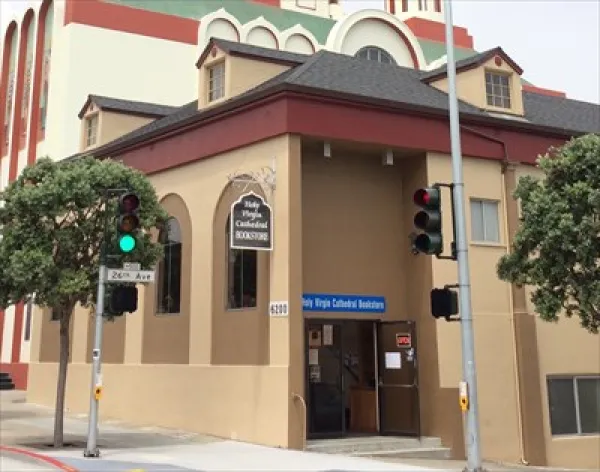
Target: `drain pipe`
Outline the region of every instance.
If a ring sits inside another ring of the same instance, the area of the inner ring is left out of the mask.
[[[307,407],[305,399],[301,395],[296,393],[292,393],[292,398],[300,403],[303,411],[303,427],[302,432],[303,430],[302,437],[302,450],[306,450],[306,444],[307,440],[306,437],[307,431],[306,433],[307,427]]]
[[[520,463],[524,465],[530,465],[525,457],[525,453],[523,431],[523,418],[521,388],[521,383],[519,375],[519,365],[517,351],[517,330],[515,318],[514,301],[512,286],[508,293],[511,310],[511,326],[513,333],[513,368],[516,387],[517,419],[519,442]],[[507,146],[505,141],[464,125],[459,127],[467,132],[499,144],[503,147],[503,159],[501,164],[502,182],[502,195],[505,211],[505,221],[504,230],[507,252],[510,252],[510,241],[508,223],[508,207],[507,203],[509,196],[506,191],[506,170],[511,163],[508,152]]]

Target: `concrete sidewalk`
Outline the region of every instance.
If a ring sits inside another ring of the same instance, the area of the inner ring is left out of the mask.
[[[49,466],[45,466],[41,464],[37,464],[31,461],[20,459],[16,457],[12,457],[4,455],[0,452],[0,471],[7,472],[55,472],[56,468]]]
[[[103,422],[100,426],[99,445],[101,452],[101,458],[83,458],[88,424],[86,415],[65,415],[65,441],[73,445],[56,451],[50,447],[53,430],[53,411],[49,408],[25,403],[24,392],[9,391],[0,393],[0,445],[12,446],[36,453],[64,465],[61,467],[38,463],[41,468],[18,468],[15,454],[8,456],[12,468],[2,467],[1,471],[47,470],[77,472],[129,472],[133,471],[154,472],[215,471],[312,471],[317,472],[374,471],[463,471],[466,461],[380,458],[373,459],[272,448],[215,438],[198,434],[155,427],[141,427],[114,421]],[[484,467],[489,472],[523,471],[532,472],[544,472],[566,470],[486,463]],[[6,453],[0,450],[0,456],[6,457]]]
[[[53,420],[53,411],[49,408],[25,403],[25,393],[11,391],[0,393],[0,440],[3,446],[11,446],[42,455],[65,465],[54,470],[72,470],[84,472],[121,472],[140,470],[145,472],[206,471],[304,471],[308,472],[347,471],[430,471],[435,469],[399,463],[388,463],[372,459],[314,453],[267,447],[219,439],[187,432],[151,427],[137,427],[120,422],[105,422],[100,425],[99,443],[101,458],[83,458],[87,429],[87,419],[85,415],[65,415],[65,442],[74,445],[57,451],[48,446],[52,442]]]

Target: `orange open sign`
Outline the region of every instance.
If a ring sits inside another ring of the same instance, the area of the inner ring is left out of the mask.
[[[396,336],[396,343],[397,347],[402,348],[408,348],[412,347],[412,337],[410,333],[397,333]]]

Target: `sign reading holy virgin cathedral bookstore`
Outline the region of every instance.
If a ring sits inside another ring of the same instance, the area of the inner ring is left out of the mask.
[[[236,201],[232,204],[231,209],[230,248],[235,249],[264,250],[272,250],[272,211],[270,206],[265,202],[263,198],[252,191],[243,195]]]

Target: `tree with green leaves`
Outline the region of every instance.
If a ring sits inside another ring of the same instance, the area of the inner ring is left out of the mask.
[[[163,248],[151,239],[150,230],[161,226],[167,218],[159,204],[153,186],[143,174],[116,161],[85,157],[58,163],[44,157],[28,168],[0,194],[0,307],[5,307],[21,302],[34,294],[36,306],[50,308],[58,319],[60,352],[54,430],[54,447],[63,446],[63,429],[64,403],[70,343],[69,330],[73,311],[77,304],[87,307],[94,306],[98,281],[100,253],[105,239],[107,252],[118,256],[110,259],[108,266],[121,267],[123,262],[140,262],[143,269],[152,269],[161,254]],[[125,189],[135,192],[141,199],[139,215],[140,227],[137,248],[130,254],[120,256],[116,248],[116,222],[117,202],[115,198],[105,198],[107,189]],[[109,223],[105,238],[105,222]]]
[[[579,316],[581,326],[591,333],[597,334],[600,326],[600,134],[590,134],[570,140],[563,147],[550,149],[549,153],[538,158],[538,165],[544,175],[541,180],[528,176],[519,180],[514,196],[520,200],[522,212],[521,225],[516,234],[511,252],[500,259],[497,268],[500,279],[522,286],[528,285],[532,287],[532,301],[542,320],[557,322],[562,314],[570,319],[573,315]]]

